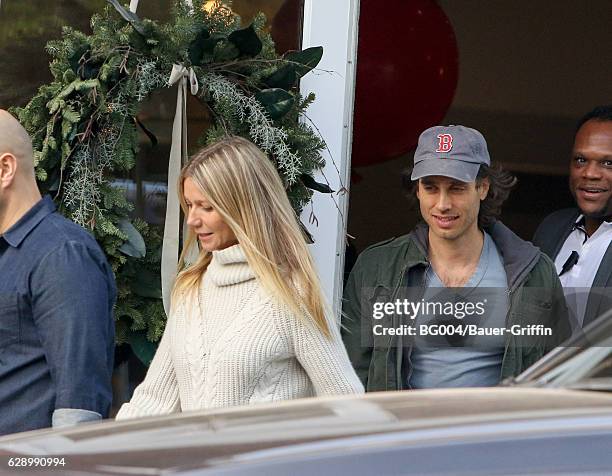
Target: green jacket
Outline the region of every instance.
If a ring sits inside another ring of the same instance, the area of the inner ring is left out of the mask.
[[[373,302],[393,302],[397,299],[419,300],[424,292],[423,278],[429,264],[427,256],[428,228],[421,225],[407,235],[385,241],[367,248],[359,257],[350,275],[345,288],[343,303],[343,338],[351,361],[367,391],[396,390],[404,389],[410,372],[407,356],[412,350],[402,336],[372,336],[373,319],[371,310]],[[553,262],[530,243],[521,239],[499,221],[487,230],[501,254],[509,285],[509,309],[506,319],[506,326],[540,324],[553,329],[552,336],[517,336],[507,333],[500,380],[520,373],[569,336],[570,329],[564,295]],[[403,316],[391,316],[395,327],[407,323]]]

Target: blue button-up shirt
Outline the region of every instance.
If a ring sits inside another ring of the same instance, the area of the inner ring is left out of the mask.
[[[4,434],[50,426],[52,421],[86,420],[97,414],[107,417],[112,397],[111,386],[114,346],[114,327],[112,312],[116,296],[114,278],[105,256],[93,237],[82,228],[58,214],[52,200],[46,196],[33,207],[13,226],[0,237],[0,434]]]

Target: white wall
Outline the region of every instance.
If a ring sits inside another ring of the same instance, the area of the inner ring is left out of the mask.
[[[309,109],[308,115],[320,131],[329,148],[330,154],[325,154],[326,166],[323,172],[333,190],[337,190],[349,184],[354,89],[355,81],[359,0],[305,0],[304,11],[303,42],[302,47],[324,46],[323,58],[316,71],[311,72],[302,80],[301,89],[305,92],[315,92],[317,99]],[[348,206],[348,195],[327,195],[315,193],[312,206],[307,206],[302,215],[302,220],[314,237],[315,243],[310,247],[317,264],[324,291],[335,312],[339,316],[344,258],[344,244]],[[309,222],[311,212],[317,217],[318,226]],[[318,181],[324,182],[323,176],[318,175]]]

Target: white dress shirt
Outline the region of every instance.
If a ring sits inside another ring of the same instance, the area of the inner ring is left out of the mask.
[[[574,228],[564,243],[555,260],[555,266],[564,290],[568,306],[575,315],[578,327],[582,327],[589,292],[601,262],[612,239],[612,222],[603,222],[596,231],[589,238],[584,227],[584,218],[581,214],[576,221]],[[565,273],[561,274],[563,267],[573,251],[578,253],[578,261]]]

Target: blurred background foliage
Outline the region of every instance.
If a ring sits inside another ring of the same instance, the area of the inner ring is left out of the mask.
[[[2,67],[0,71],[0,107],[23,106],[36,92],[39,86],[50,81],[49,58],[44,49],[49,40],[59,38],[63,25],[69,25],[89,33],[89,21],[93,13],[102,9],[106,2],[105,0],[3,0],[0,9],[0,55]],[[155,2],[161,4],[161,0]]]
[[[25,106],[37,93],[40,86],[50,84],[53,79],[49,69],[50,56],[45,49],[48,41],[60,39],[63,27],[68,26],[87,35],[91,34],[90,20],[93,14],[103,12],[108,0],[0,0],[0,108],[6,109]],[[176,100],[176,88],[162,88],[142,103],[138,117],[159,140],[154,144],[143,132],[139,131],[139,150],[137,164],[119,181],[126,191],[127,198],[135,207],[129,219],[142,219],[155,229],[163,226],[165,210],[168,159],[170,148],[172,124]],[[248,25],[260,11],[269,19],[265,30],[271,33],[279,53],[300,48],[302,0],[236,0],[223,2],[242,18],[242,25]],[[211,125],[211,119],[206,109],[190,94],[188,100],[188,128],[190,151],[198,147],[197,141]],[[174,0],[139,0],[138,16],[165,23],[170,20]],[[150,348],[142,333],[142,347]],[[123,5],[128,5],[130,0],[119,0]],[[119,355],[117,362],[125,360]]]
[[[107,3],[106,0],[1,0],[0,8],[0,108],[23,106],[34,96],[39,86],[50,82],[52,78],[48,67],[50,59],[44,48],[48,41],[60,38],[62,26],[70,26],[87,34],[91,33],[89,22],[93,13],[100,12]],[[299,28],[297,19],[302,7],[303,0],[234,0],[227,2],[233,10],[241,16],[244,24],[248,24],[258,12],[263,12],[269,21],[279,52],[299,48]],[[138,11],[139,17],[159,20],[167,20],[174,0],[140,0]],[[121,2],[129,5],[129,0],[125,0]]]

